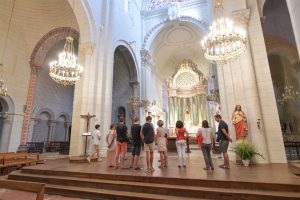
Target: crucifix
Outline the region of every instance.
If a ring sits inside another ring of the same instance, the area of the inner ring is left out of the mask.
[[[86,133],[88,133],[90,128],[90,122],[91,118],[96,117],[96,115],[90,115],[88,111],[87,115],[79,115],[83,118],[86,118]],[[90,136],[86,134],[82,136],[86,136],[85,146],[85,150],[84,154],[86,157],[87,142],[87,137]]]

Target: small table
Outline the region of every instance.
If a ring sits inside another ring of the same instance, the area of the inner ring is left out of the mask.
[[[177,152],[176,143],[176,137],[169,137],[167,138],[168,142],[167,146],[168,152]]]

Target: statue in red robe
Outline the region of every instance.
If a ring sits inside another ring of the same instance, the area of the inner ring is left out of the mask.
[[[236,138],[237,140],[241,139],[246,138],[248,134],[247,123],[247,119],[245,114],[242,110],[240,105],[236,105],[235,109],[232,115],[232,124],[233,124],[235,128]]]

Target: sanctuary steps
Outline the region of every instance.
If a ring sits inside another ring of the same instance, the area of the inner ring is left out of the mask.
[[[61,170],[38,169],[28,168],[21,169],[23,170],[11,173],[8,178],[12,180],[19,180],[35,182],[46,183],[46,193],[53,194],[64,195],[74,197],[96,199],[183,199],[187,200],[191,199],[239,199],[243,200],[254,199],[273,200],[296,199],[300,199],[300,194],[299,185],[278,183],[271,183],[236,181],[199,179],[164,177],[141,176],[121,174],[99,173],[78,172]]]

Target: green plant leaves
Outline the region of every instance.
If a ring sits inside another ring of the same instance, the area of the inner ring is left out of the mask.
[[[247,141],[245,140],[241,140],[236,143],[236,145],[233,150],[242,160],[250,160],[256,155],[258,155],[264,158],[260,153],[256,152],[255,147]]]

